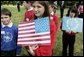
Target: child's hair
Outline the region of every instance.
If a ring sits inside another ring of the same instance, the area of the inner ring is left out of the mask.
[[[48,4],[53,5],[54,1],[48,1]]]
[[[5,15],[9,15],[10,18],[12,16],[10,11],[8,9],[4,8],[1,9],[1,14]]]
[[[49,8],[47,4],[47,1],[38,1],[38,3],[42,5],[43,7],[44,5],[45,10],[43,16],[41,17],[45,17],[50,16],[49,12]],[[35,0],[33,3],[36,2]]]
[[[30,2],[32,6],[33,1],[25,1],[26,3]]]
[[[51,5],[52,9],[53,7],[53,12],[56,13],[56,4],[55,6],[54,1],[48,1],[48,3],[46,4]]]
[[[78,10],[75,8],[73,8],[69,10],[67,14],[68,17],[70,14],[70,12],[76,13],[75,14],[74,18],[75,17],[79,16],[78,15]]]
[[[50,4],[53,9],[54,7],[54,1],[47,1],[47,3],[49,6]]]
[[[80,1],[79,4],[82,5],[83,5],[83,1]]]

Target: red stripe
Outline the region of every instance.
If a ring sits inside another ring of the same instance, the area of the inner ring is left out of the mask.
[[[27,29],[17,30],[19,31],[23,31],[34,30],[36,28],[29,28],[31,29]]]
[[[17,42],[29,42],[36,41],[40,41],[51,40],[48,38],[46,39],[41,39],[29,40],[22,40]]]
[[[18,24],[25,24],[30,23],[35,21],[28,21],[26,22],[21,22]]]
[[[33,24],[30,25],[18,26],[18,28],[26,27],[33,26],[35,25]]]
[[[51,34],[46,34],[44,35],[38,35],[28,36],[24,37],[26,36],[22,37],[18,37],[21,38],[29,38],[38,37],[38,38],[42,36],[46,36]]]
[[[18,46],[28,46],[30,44],[18,44]]]
[[[42,46],[43,45],[43,46],[46,45],[44,46],[49,45],[51,45],[49,43],[45,43],[45,44],[37,44]],[[17,44],[20,46],[29,46],[29,44]]]
[[[30,34],[34,34],[36,32],[28,32],[30,33],[26,32],[28,33],[17,33],[20,35]]]

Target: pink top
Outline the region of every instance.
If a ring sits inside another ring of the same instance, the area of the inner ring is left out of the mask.
[[[78,10],[79,14],[82,13],[83,13],[83,5],[79,5]]]

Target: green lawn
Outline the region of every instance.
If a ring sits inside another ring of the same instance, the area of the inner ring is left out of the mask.
[[[18,24],[18,23],[22,21],[24,17],[23,18],[25,10],[22,6],[21,9],[21,10],[22,11],[18,12],[16,6],[12,6],[10,5],[8,6],[4,5],[6,6],[2,6],[0,7],[8,8],[12,13],[12,20],[17,26]],[[75,49],[74,55],[77,56],[83,56],[83,33],[78,33],[76,36]],[[62,56],[62,31],[60,29],[57,34],[56,41],[56,43],[54,47],[54,53],[53,51],[54,55],[55,56]],[[22,55],[27,55],[28,56],[25,48],[22,48],[21,56]],[[60,12],[58,8],[57,12],[58,16],[60,16]],[[65,15],[66,15],[67,9],[65,9],[64,14]],[[60,21],[62,20],[60,19],[59,19]]]

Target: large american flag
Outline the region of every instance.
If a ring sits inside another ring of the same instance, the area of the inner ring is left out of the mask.
[[[37,19],[36,20],[27,22],[23,22],[19,24],[18,29],[18,42],[17,43],[18,45],[27,46],[31,44],[39,44],[46,45],[47,43],[47,45],[51,43],[50,36],[50,31],[49,18],[47,17],[43,18]]]

